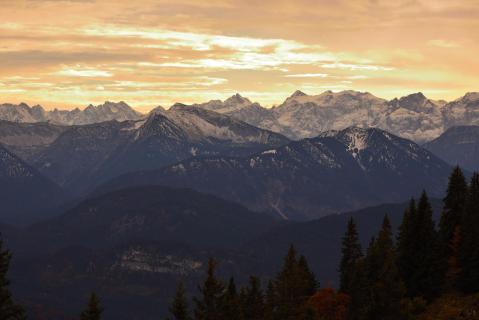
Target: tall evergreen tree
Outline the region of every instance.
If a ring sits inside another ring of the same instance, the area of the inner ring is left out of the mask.
[[[355,223],[352,217],[348,220],[347,229],[345,234],[342,239],[342,256],[339,269],[340,275],[340,292],[350,295],[353,291],[354,281],[357,271],[357,266],[358,262],[363,256],[361,246],[359,241],[358,234]]]
[[[364,294],[363,289],[363,281],[362,264],[363,256],[362,249],[360,244],[356,225],[352,217],[350,218],[347,225],[347,229],[342,239],[342,255],[339,268],[340,276],[340,292],[349,296],[350,298],[350,302],[348,306],[348,319],[358,319],[359,311],[362,307]]]
[[[416,238],[415,229],[415,223],[417,212],[416,201],[412,198],[409,203],[409,207],[405,210],[398,234],[397,239],[397,263],[399,272],[407,290],[408,295],[412,295],[411,288],[413,285],[413,275],[415,266],[415,255],[416,245],[415,236]]]
[[[80,316],[80,320],[100,320],[103,312],[103,308],[101,306],[100,301],[96,295],[95,293],[91,293],[89,299],[87,308],[82,312]]]
[[[308,268],[304,258],[298,260],[296,250],[291,245],[284,260],[282,269],[277,276],[274,282],[275,298],[275,304],[273,314],[273,319],[290,320],[302,319],[304,311],[303,306],[314,290],[312,284],[315,283],[314,276]],[[304,262],[299,261],[304,259]]]
[[[241,296],[241,302],[243,313],[244,319],[253,320],[263,320],[265,316],[265,306],[264,295],[261,289],[260,281],[257,277],[251,276],[249,280],[248,286],[242,291]]]
[[[173,320],[189,320],[190,318],[188,308],[188,303],[184,286],[182,282],[179,282],[176,292],[175,297],[171,305],[169,310],[172,316],[174,317]]]
[[[274,283],[272,280],[269,280],[266,288],[265,301],[265,320],[273,320],[274,318],[274,314],[277,303],[277,299],[276,294]]]
[[[416,210],[413,200],[411,202],[409,208],[405,213],[398,237],[398,268],[407,290],[407,295],[411,297],[420,296],[430,299],[439,294],[445,269],[441,262],[442,253],[440,248],[438,236],[432,216],[432,207],[425,191],[423,191]]]
[[[11,255],[10,251],[3,249],[3,241],[0,237],[0,319],[11,320],[22,320],[26,318],[23,308],[19,305],[14,302],[9,287],[10,283],[7,276],[12,255]]]
[[[314,274],[311,270],[307,261],[304,255],[300,255],[297,266],[297,275],[299,290],[304,293],[306,299],[313,295],[316,291],[319,285],[316,279]]]
[[[368,250],[365,262],[365,274],[367,281],[367,296],[362,312],[362,318],[370,320],[392,320],[401,319],[401,300],[404,294],[404,286],[401,281],[396,264],[395,250],[392,237],[391,227],[388,217],[386,216],[381,229],[376,240],[372,242]]]
[[[199,288],[201,295],[201,299],[193,298],[196,305],[195,312],[194,310],[196,320],[222,320],[221,309],[222,306],[221,303],[224,287],[223,283],[215,277],[216,261],[211,258],[208,263],[207,277],[205,281]]]
[[[223,319],[239,320],[243,318],[243,313],[241,309],[240,297],[237,292],[236,285],[233,277],[231,277],[221,300],[221,312]]]
[[[416,246],[415,259],[414,282],[410,288],[412,295],[422,296],[427,299],[431,299],[439,294],[442,286],[445,269],[445,265],[441,264],[442,254],[440,244],[439,235],[436,229],[433,217],[433,211],[427,195],[424,190],[418,203],[417,213],[414,225],[415,240]]]
[[[443,244],[447,246],[450,243],[454,233],[455,228],[460,225],[464,212],[467,194],[467,184],[464,176],[459,166],[456,166],[449,178],[449,181],[446,196],[443,201],[444,205],[443,212],[440,221],[440,234]]]
[[[459,278],[459,283],[462,290],[468,293],[479,292],[479,173],[474,173],[471,179],[463,222],[461,226],[462,234],[462,241],[460,247],[459,259],[462,269]]]

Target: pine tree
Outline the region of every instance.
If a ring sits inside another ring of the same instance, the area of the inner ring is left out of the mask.
[[[265,320],[273,320],[277,304],[276,292],[273,280],[269,280],[267,285],[265,297]]]
[[[273,319],[290,320],[294,320],[301,319],[304,315],[304,305],[308,298],[313,294],[316,287],[316,281],[306,262],[304,257],[298,260],[296,250],[291,245],[284,260],[282,269],[274,281],[275,299],[275,304],[273,314]]]
[[[460,246],[459,258],[462,269],[459,278],[459,283],[462,290],[467,293],[479,292],[479,173],[474,173],[471,179],[463,222],[461,226],[462,234],[462,242]]]
[[[243,318],[243,314],[241,309],[240,298],[237,292],[236,285],[233,277],[231,277],[229,281],[228,285],[221,299],[221,312],[223,319],[239,320]]]
[[[96,295],[95,293],[91,293],[88,303],[88,305],[86,309],[82,312],[80,316],[80,320],[100,320],[103,310],[101,306],[100,301]]]
[[[194,310],[196,320],[222,320],[221,309],[221,302],[224,289],[224,286],[222,282],[216,278],[215,274],[216,264],[215,260],[211,258],[208,263],[207,277],[203,285],[198,288],[202,296],[200,299],[195,298],[194,301],[196,305],[195,312]]]
[[[446,247],[451,241],[455,228],[460,225],[464,212],[467,194],[467,184],[464,176],[460,168],[457,165],[449,178],[449,181],[446,196],[443,201],[444,205],[443,211],[440,222],[440,233],[442,242]]]
[[[342,256],[339,269],[340,275],[340,292],[350,295],[354,289],[354,285],[353,283],[356,276],[357,268],[358,261],[363,257],[361,246],[359,242],[358,234],[354,220],[351,217],[348,222],[347,229],[345,234],[342,239]]]
[[[375,320],[390,320],[401,319],[401,302],[404,292],[404,287],[400,279],[399,273],[396,265],[395,250],[392,238],[391,226],[389,220],[386,215],[381,229],[376,240],[371,242],[371,245],[368,250],[365,262],[365,274],[367,281],[367,291],[366,301],[363,307],[362,314],[362,319]]]
[[[295,248],[291,245],[284,260],[282,269],[276,278],[275,283],[275,289],[276,295],[274,319],[294,320],[297,315],[300,304],[301,306],[301,301],[297,295],[295,273],[297,265],[297,260]]]
[[[316,291],[319,285],[316,279],[314,273],[310,269],[308,262],[304,255],[301,255],[298,260],[297,269],[297,276],[299,289],[304,295],[306,299],[313,295]]]
[[[174,317],[173,320],[189,320],[188,302],[186,296],[186,292],[184,286],[182,282],[179,282],[176,292],[175,297],[171,305],[169,310],[172,316]]]
[[[414,284],[413,276],[415,265],[414,261],[416,246],[415,240],[416,234],[414,233],[417,210],[415,200],[411,199],[409,203],[409,207],[405,210],[402,222],[399,229],[397,240],[397,263],[399,272],[407,290],[407,294],[410,296],[414,294],[411,289]]]
[[[403,280],[409,297],[421,296],[427,299],[431,299],[439,294],[445,269],[441,263],[441,251],[439,243],[438,236],[432,216],[432,208],[425,190],[421,196],[416,209],[413,199],[410,203],[409,209],[405,213],[398,237],[398,251],[397,263],[402,280]]]
[[[9,287],[10,282],[8,281],[7,275],[12,255],[8,250],[3,250],[3,242],[0,237],[0,319],[11,320],[22,320],[26,318],[25,313],[22,307],[14,302]]]
[[[359,311],[362,306],[363,294],[363,282],[362,265],[363,255],[355,223],[352,217],[348,222],[346,232],[342,239],[342,256],[339,269],[340,275],[340,293],[348,295],[350,298],[350,302],[348,306],[348,319],[358,319]]]
[[[264,296],[261,287],[260,281],[257,277],[251,276],[249,280],[249,284],[241,293],[241,302],[243,313],[244,319],[253,320],[263,320],[265,316],[265,307]]]

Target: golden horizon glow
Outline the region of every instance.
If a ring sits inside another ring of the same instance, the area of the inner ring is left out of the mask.
[[[133,3],[109,0],[3,0],[0,15],[0,102],[40,104],[49,109],[56,108],[67,109],[110,101],[124,101],[143,112],[159,105],[167,107],[177,102],[194,103],[226,98],[237,92],[265,106],[277,105],[297,89],[316,95],[326,90],[353,90],[366,91],[387,99],[420,91],[432,99],[454,100],[469,91],[479,91],[479,4],[477,0],[448,1],[416,0],[387,1],[305,0],[288,1],[256,0],[235,1],[231,0],[201,2],[192,0],[140,0]]]

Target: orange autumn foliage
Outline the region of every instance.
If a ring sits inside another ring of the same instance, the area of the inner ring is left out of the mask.
[[[320,290],[315,294],[308,300],[308,306],[314,310],[315,314],[315,319],[322,320],[342,320],[346,319],[347,312],[348,306],[350,302],[350,297],[346,294],[337,292],[331,288],[325,288]]]

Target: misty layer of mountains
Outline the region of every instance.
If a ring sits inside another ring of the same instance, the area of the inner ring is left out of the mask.
[[[175,104],[167,110],[158,107],[146,115],[139,114],[123,102],[105,104],[72,111],[46,111],[39,106],[0,105],[0,225],[0,231],[15,254],[12,272],[14,289],[35,320],[35,306],[42,306],[41,314],[53,314],[55,319],[71,318],[84,302],[78,298],[94,289],[105,299],[106,319],[153,319],[164,314],[178,279],[183,279],[192,293],[210,255],[219,259],[225,276],[234,275],[241,284],[249,274],[270,277],[291,242],[307,255],[322,257],[321,261],[312,258],[312,268],[324,284],[335,284],[340,240],[347,218],[355,215],[365,244],[378,227],[385,213],[389,213],[393,223],[399,222],[407,200],[425,190],[434,198],[442,198],[453,165],[459,164],[471,173],[479,167],[479,118],[479,94],[470,93],[452,102],[429,100],[420,93],[389,101],[364,93],[348,91],[309,96],[298,91],[277,107],[267,109],[238,95],[225,100],[193,105]]]

